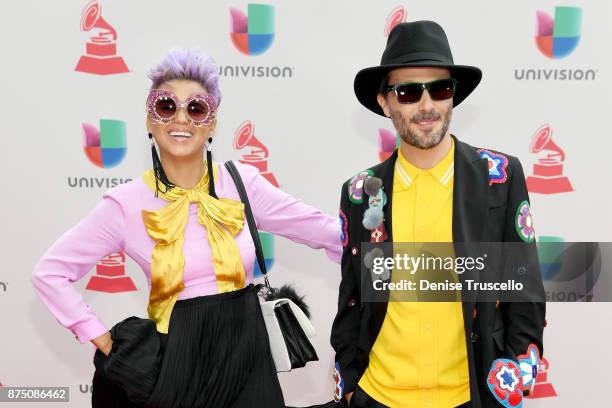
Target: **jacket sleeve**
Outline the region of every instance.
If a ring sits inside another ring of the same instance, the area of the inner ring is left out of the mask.
[[[83,344],[109,331],[84,300],[82,295],[73,287],[73,283],[83,278],[99,260],[112,253],[122,251],[123,245],[124,213],[119,203],[115,198],[116,194],[111,190],[104,195],[104,199],[82,220],[62,235],[46,252],[35,267],[31,279],[37,294],[59,323],[69,329]]]
[[[358,353],[358,341],[361,322],[359,276],[358,271],[354,270],[350,243],[351,221],[346,217],[350,216],[350,202],[348,198],[348,182],[343,185],[341,193],[340,208],[344,238],[344,244],[341,263],[341,281],[339,286],[338,305],[337,313],[332,326],[331,337],[331,344],[336,353],[336,386],[335,399],[338,401],[342,399],[345,393],[353,392],[359,380]]]
[[[235,163],[241,174],[258,229],[285,237],[295,242],[303,244],[315,249],[323,248],[330,260],[339,263],[342,251],[339,220],[310,206],[286,193],[266,180],[255,167],[239,163]]]
[[[527,188],[522,166],[517,158],[512,157],[512,173],[510,181],[506,221],[504,233],[504,242],[517,243],[518,251],[514,250],[513,267],[509,269],[511,274],[517,273],[517,267],[522,269],[519,273],[527,274],[525,280],[529,285],[529,291],[528,298],[523,299],[519,302],[504,302],[501,306],[505,330],[504,348],[509,357],[520,362],[535,346],[540,358],[543,354],[543,332],[545,324],[545,313],[546,309],[545,296],[540,270]]]

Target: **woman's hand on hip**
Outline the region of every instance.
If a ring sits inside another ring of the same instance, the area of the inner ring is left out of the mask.
[[[111,350],[112,346],[112,339],[110,333],[111,332],[106,332],[106,333],[90,341],[105,355],[106,355],[107,357]]]

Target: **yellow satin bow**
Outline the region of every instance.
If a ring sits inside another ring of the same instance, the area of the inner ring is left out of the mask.
[[[206,228],[212,256],[212,262],[217,281],[219,292],[226,292],[243,288],[245,284],[245,273],[241,256],[234,238],[244,227],[244,203],[226,198],[216,199],[208,194],[209,179],[206,165],[204,165],[204,175],[194,188],[186,190],[176,186],[167,192],[159,191],[159,197],[171,202],[159,210],[143,210],[142,215],[148,234],[156,243],[152,252],[151,269],[151,288],[148,307],[149,318],[155,321],[159,333],[168,333],[168,329],[171,313],[180,293],[184,288],[183,275],[185,261],[183,251],[184,233],[188,220],[190,203],[198,203],[198,222]],[[155,177],[152,169],[144,173],[143,178],[146,184],[155,192]],[[213,162],[213,173],[216,179],[217,167]]]

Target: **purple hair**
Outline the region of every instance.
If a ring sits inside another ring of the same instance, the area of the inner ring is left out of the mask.
[[[149,71],[148,75],[152,82],[151,89],[157,88],[164,82],[176,79],[185,79],[197,81],[203,86],[208,93],[216,98],[218,105],[221,100],[221,95],[219,87],[219,71],[217,66],[211,57],[197,50],[185,48],[186,49],[173,49],[168,52],[158,64]]]

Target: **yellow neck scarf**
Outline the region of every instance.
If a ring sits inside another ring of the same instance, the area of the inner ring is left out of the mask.
[[[159,196],[170,203],[157,211],[143,210],[142,215],[148,234],[156,242],[152,252],[151,271],[151,288],[148,307],[149,318],[155,321],[159,333],[167,333],[172,310],[180,293],[184,287],[183,274],[185,260],[183,252],[184,233],[188,220],[190,203],[198,203],[198,222],[207,229],[212,256],[212,262],[216,277],[219,292],[227,292],[242,288],[245,284],[245,273],[240,252],[233,238],[244,228],[244,206],[242,202],[226,198],[216,199],[208,194],[209,178],[206,164],[204,167],[204,175],[194,188],[186,190],[176,186],[167,192],[160,191]],[[155,192],[155,174],[152,169],[143,174],[143,180]],[[216,179],[217,165],[213,163],[213,172]]]

